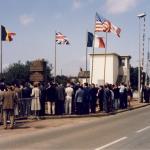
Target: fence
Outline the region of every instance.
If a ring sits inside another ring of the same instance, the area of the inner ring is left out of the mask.
[[[28,116],[32,115],[31,108],[31,98],[22,98],[18,100],[18,103],[15,107],[15,111],[14,109],[15,116],[20,117],[30,117]]]

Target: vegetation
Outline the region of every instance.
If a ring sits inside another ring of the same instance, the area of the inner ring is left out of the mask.
[[[130,79],[131,87],[134,89],[138,89],[138,67],[133,68],[135,67],[131,67],[130,70]],[[147,84],[148,86],[149,82],[149,77],[148,75],[147,77],[145,72],[142,73],[141,71],[141,84],[143,85]]]
[[[29,81],[30,71],[30,66],[31,62],[29,61],[28,61],[24,64],[25,63],[21,63],[21,61],[16,62],[18,63],[14,63],[10,65],[6,68],[5,68],[3,73],[0,77],[1,79],[5,80],[6,83],[15,83],[13,82],[17,83],[15,82],[19,83],[23,83]],[[51,76],[52,65],[45,65],[47,66],[46,69],[46,75],[48,80],[50,80],[52,77],[51,78],[52,74]],[[47,61],[46,63],[48,64]]]
[[[130,70],[130,80],[131,86],[133,89],[137,89],[138,87],[138,67],[133,68],[135,67],[131,67]]]

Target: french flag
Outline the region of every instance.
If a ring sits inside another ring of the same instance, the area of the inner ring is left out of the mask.
[[[95,36],[94,43],[94,47],[97,48],[105,48],[105,44],[103,40],[103,37],[99,37]]]

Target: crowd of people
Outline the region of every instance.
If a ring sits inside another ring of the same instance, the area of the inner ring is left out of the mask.
[[[2,122],[3,119],[3,124],[5,129],[7,129],[7,123],[8,115],[10,118],[10,128],[14,128],[14,120],[15,116],[28,116],[32,115],[34,118],[38,119],[42,116],[47,115],[68,115],[75,114],[79,115],[100,112],[104,112],[108,113],[120,109],[124,109],[130,106],[130,102],[133,96],[133,92],[131,88],[122,83],[121,85],[116,85],[106,84],[103,86],[99,86],[99,87],[94,84],[89,85],[88,83],[81,84],[79,83],[73,84],[75,83],[67,83],[65,87],[63,84],[58,84],[51,82],[47,83],[46,85],[41,83],[36,82],[32,84],[26,83],[21,85],[17,84],[11,85],[6,85],[3,83],[0,84],[0,109],[1,113],[0,114],[4,116],[0,118]],[[146,88],[148,92],[142,95],[147,95],[144,98],[146,103],[150,102],[150,92],[149,88]]]

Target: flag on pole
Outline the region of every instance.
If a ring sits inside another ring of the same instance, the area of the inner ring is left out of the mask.
[[[57,32],[56,35],[56,43],[60,45],[69,45],[70,43],[67,37],[62,34],[63,33]]]
[[[95,32],[111,32],[115,34],[119,37],[120,37],[120,35],[121,29],[118,27],[114,25],[108,20],[104,18],[97,13],[96,14],[96,19],[95,28]]]
[[[87,37],[88,35],[87,40],[87,47],[93,47],[93,39],[94,41],[94,47],[97,48],[105,48],[105,44],[102,37],[97,37],[99,36],[95,35],[95,40],[94,37],[93,33],[89,32],[88,31]]]
[[[13,32],[10,32],[6,31],[5,27],[1,25],[1,41],[12,41],[13,40],[13,36],[17,34]]]
[[[87,47],[92,47],[93,45],[93,37],[94,37],[93,33],[89,32],[88,31],[87,38]]]
[[[110,31],[115,34],[119,37],[120,37],[120,35],[121,29],[118,27],[117,27],[111,23],[111,30]]]
[[[103,37],[101,37],[95,36],[94,43],[94,47],[97,48],[105,48],[105,44],[103,40]]]
[[[111,26],[111,25],[110,21],[104,18],[97,13],[96,14],[96,19],[95,28],[95,32],[110,32]]]

